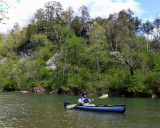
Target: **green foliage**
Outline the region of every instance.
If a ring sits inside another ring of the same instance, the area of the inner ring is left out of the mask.
[[[3,81],[1,86],[4,91],[14,91],[18,90],[16,81],[13,79],[8,80],[7,81],[5,80]]]
[[[30,40],[33,34],[34,35],[35,34],[37,30],[36,31],[36,26],[33,24],[29,24],[27,28],[26,35],[26,40],[27,42],[30,41]]]
[[[20,77],[20,84],[21,88],[25,90],[25,89],[28,90],[28,89],[31,90],[32,90],[32,89],[35,85],[33,81],[30,79],[26,77]]]
[[[76,37],[74,34],[71,38],[67,38],[66,41],[68,45],[67,46],[68,52],[69,50],[68,56],[69,54],[69,58],[68,58],[71,63],[74,64],[78,63],[78,61],[80,58],[80,53],[83,52],[83,46],[84,40],[82,38]]]
[[[149,34],[153,28],[152,24],[148,21],[142,25],[140,30],[141,21],[136,17],[134,17],[134,13],[131,9],[121,11],[110,15],[108,19],[104,19],[100,17],[94,19],[90,19],[87,7],[83,6],[79,9],[81,16],[75,16],[72,8],[67,9],[65,12],[59,2],[52,1],[45,4],[44,8],[38,9],[34,15],[34,17],[28,25],[28,26],[21,28],[17,22],[8,34],[0,34],[0,85],[3,90],[11,91],[22,90],[31,90],[37,86],[41,86],[49,90],[58,89],[60,93],[78,94],[85,90],[89,93],[101,95],[103,93],[111,93],[111,95],[141,96],[156,95],[160,95],[160,83],[159,74],[160,68],[159,35],[158,33],[151,42],[150,40],[148,53],[146,49],[147,41],[144,36],[137,32]],[[155,20],[154,26],[157,31],[159,30],[159,20]],[[47,64],[50,60],[51,64]]]
[[[46,80],[50,78],[51,72],[47,69],[45,69],[47,68],[42,66],[40,69],[39,75],[40,73],[40,78],[41,80],[46,79]]]
[[[71,77],[69,78],[68,81],[69,86],[72,91],[76,93],[79,92],[81,92],[85,89],[83,88],[84,82],[82,78],[79,74],[77,74],[73,77],[75,78]]]
[[[128,75],[125,71],[121,70],[118,69],[120,68],[112,68],[110,72],[111,74],[106,75],[106,79],[109,83],[109,86],[111,90],[113,89],[114,90],[122,92],[124,91],[125,92],[127,87],[128,81]]]
[[[81,24],[80,19],[77,15],[72,22],[71,27],[74,31],[77,36],[80,36],[81,35],[82,27],[82,22]]]
[[[146,22],[142,24],[142,28],[141,28],[143,32],[144,32],[148,35],[149,34],[152,29],[153,31],[153,27],[154,28],[152,23],[148,20]]]
[[[134,92],[135,96],[138,94],[149,94],[150,92],[150,90],[149,85],[144,83],[145,77],[143,75],[140,74],[134,75],[134,77],[131,77],[130,81],[131,80],[130,86],[128,88],[129,93],[130,92]]]
[[[45,62],[51,58],[52,56],[52,54],[49,48],[50,47],[39,47],[37,50],[37,54],[36,55],[37,59],[40,59],[40,61],[44,61]]]
[[[156,52],[153,54],[154,60],[154,71],[159,72],[160,70],[160,52],[158,52],[160,51]]]
[[[159,78],[160,73],[158,72],[148,72],[148,74],[145,79],[145,84],[149,86],[151,91],[150,93],[154,94],[158,94],[158,93],[160,90],[160,76]]]

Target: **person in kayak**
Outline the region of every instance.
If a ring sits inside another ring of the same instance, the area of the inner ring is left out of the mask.
[[[90,103],[95,99],[91,99],[91,100],[87,98],[87,94],[88,93],[84,92],[83,91],[82,96],[78,101],[80,105],[87,106],[89,105],[90,107],[89,103]],[[92,103],[92,105],[93,105],[93,104]]]

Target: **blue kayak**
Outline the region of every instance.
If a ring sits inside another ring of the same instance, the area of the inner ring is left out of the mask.
[[[78,105],[76,105],[72,108],[77,109],[78,109],[90,111],[94,111],[105,112],[115,112],[124,113],[126,109],[126,105],[101,105],[101,104],[93,106],[85,106],[77,104]],[[64,102],[64,106],[67,107],[68,105],[72,105],[72,103]]]

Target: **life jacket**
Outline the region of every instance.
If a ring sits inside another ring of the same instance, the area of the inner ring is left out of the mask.
[[[84,99],[84,103],[89,103],[89,99],[87,97],[85,98]]]

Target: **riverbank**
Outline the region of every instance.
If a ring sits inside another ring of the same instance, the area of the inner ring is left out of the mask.
[[[18,91],[6,91],[0,90],[0,92],[13,92],[24,93],[28,93],[43,94],[51,94],[49,95],[55,94],[64,95],[77,96],[81,96],[81,94],[74,95],[73,93],[56,93],[58,92],[54,93],[52,92],[54,91],[48,92],[50,91],[46,91],[38,90],[41,88],[37,88],[39,89],[36,91],[30,91],[26,90]],[[125,97],[140,98],[150,98],[155,99],[153,98],[158,98],[160,97],[156,95],[146,96],[136,96],[138,97],[132,96],[119,95],[111,94],[109,92],[109,97],[120,97],[125,98]],[[88,96],[100,96],[104,94],[99,95],[91,93],[88,93]]]

